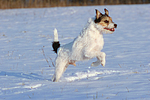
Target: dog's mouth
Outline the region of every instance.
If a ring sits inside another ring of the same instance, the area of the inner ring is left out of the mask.
[[[104,29],[114,32],[116,30],[113,28],[107,28],[105,27]]]

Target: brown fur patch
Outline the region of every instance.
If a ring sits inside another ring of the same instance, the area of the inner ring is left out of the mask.
[[[108,16],[105,16],[105,17],[101,19],[101,20],[98,24],[102,25],[103,26],[108,26],[111,21],[112,23],[112,18]],[[109,21],[109,23],[105,23],[104,21],[107,21],[105,20]]]
[[[76,66],[76,64],[71,62],[72,63],[68,63],[75,66]]]
[[[100,23],[99,24],[103,26],[107,26],[107,24],[102,22]]]
[[[112,23],[112,18],[110,17],[109,18],[109,19]]]

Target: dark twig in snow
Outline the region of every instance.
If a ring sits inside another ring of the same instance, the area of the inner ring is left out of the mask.
[[[47,59],[45,55],[44,49],[42,48],[43,55],[45,59],[49,66],[50,67],[51,67],[48,60]],[[43,47],[44,47],[44,46],[43,45]],[[53,64],[53,63],[52,62],[52,64]]]
[[[54,68],[55,66],[51,58],[49,56],[49,58],[51,61]]]
[[[129,90],[126,86],[126,88],[129,93]]]

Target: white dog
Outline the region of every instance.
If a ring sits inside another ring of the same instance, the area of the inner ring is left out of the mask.
[[[58,82],[64,71],[65,71],[69,64],[76,66],[75,62],[78,61],[88,60],[95,57],[97,58],[97,61],[92,63],[91,66],[97,66],[101,64],[103,66],[105,66],[105,58],[106,54],[103,52],[100,51],[102,50],[104,44],[103,33],[111,33],[111,34],[116,30],[113,28],[117,28],[117,24],[114,23],[109,15],[109,13],[107,9],[104,9],[105,13],[105,14],[100,13],[96,8],[96,17],[94,18],[90,18],[87,23],[87,24],[83,29],[79,36],[74,39],[73,42],[67,44],[62,46],[61,47],[58,40],[58,36],[56,28],[54,31],[54,41],[52,45],[55,52],[56,54],[57,52],[57,57],[55,61],[55,73],[52,79],[53,82]]]

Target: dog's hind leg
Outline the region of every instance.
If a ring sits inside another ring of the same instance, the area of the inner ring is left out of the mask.
[[[68,63],[67,63],[63,70],[63,74],[64,73],[69,65]]]
[[[63,60],[59,61],[61,60],[56,60],[55,73],[53,76],[52,81],[54,82],[58,82],[63,73],[66,69],[68,64],[67,60]]]

